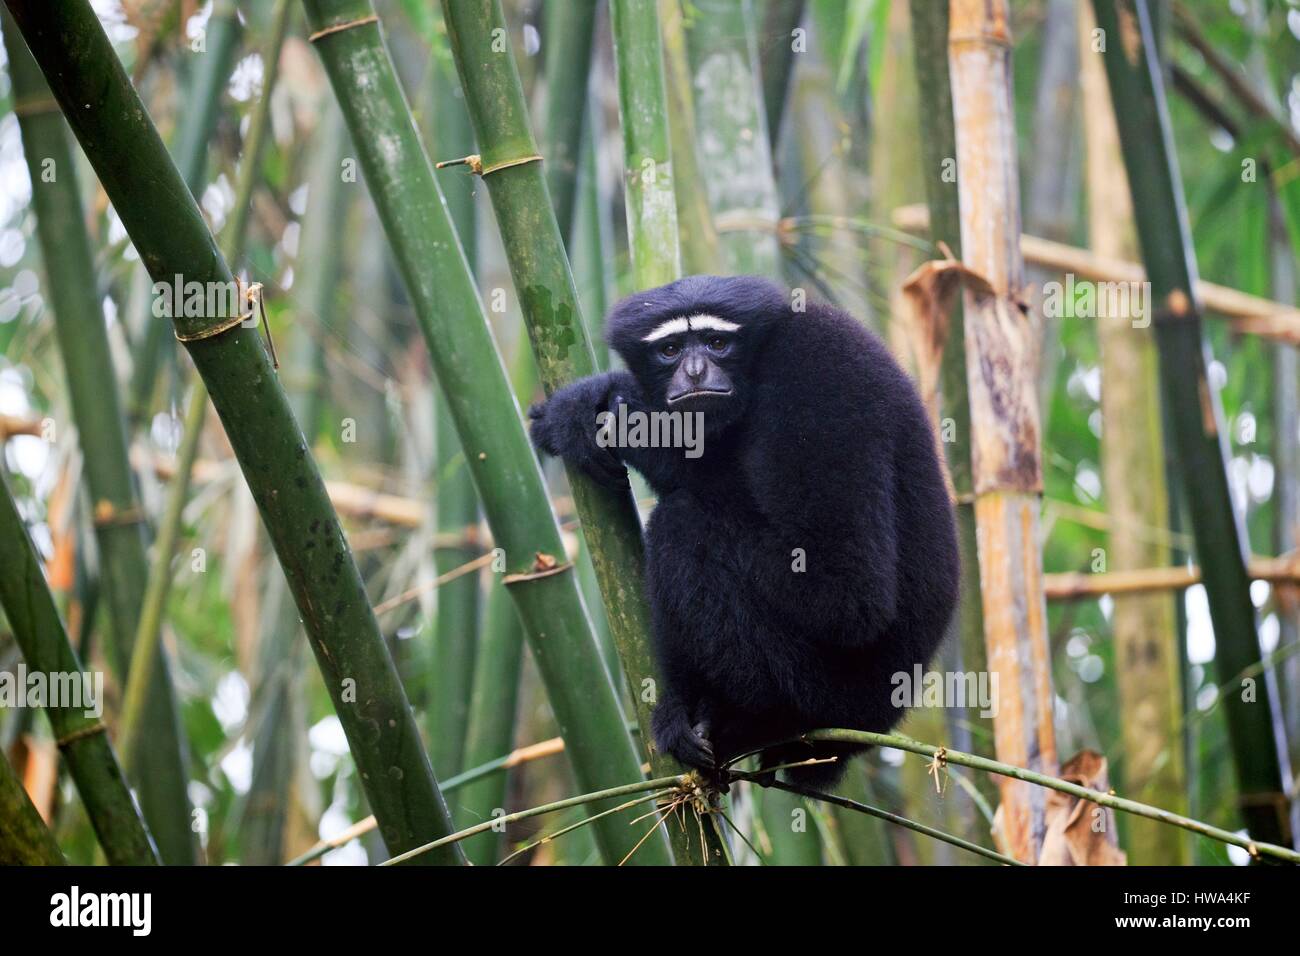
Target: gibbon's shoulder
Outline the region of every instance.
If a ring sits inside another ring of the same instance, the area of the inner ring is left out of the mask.
[[[810,405],[818,409],[837,409],[839,414],[853,416],[854,410],[874,418],[886,410],[919,407],[919,397],[909,376],[903,371],[883,341],[848,312],[828,304],[810,301],[802,312],[789,309],[768,327],[764,344],[756,363],[756,378],[773,401]]]

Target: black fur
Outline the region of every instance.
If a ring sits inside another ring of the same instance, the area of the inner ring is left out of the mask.
[[[927,416],[912,384],[881,342],[848,314],[820,303],[795,313],[785,292],[761,278],[695,276],[624,299],[608,316],[608,338],[629,368],[575,382],[530,411],[536,447],[576,463],[602,482],[625,483],[624,463],[643,474],[659,498],[647,528],[647,581],[657,658],[666,684],[654,713],[655,743],[689,765],[705,768],[820,726],[886,731],[904,716],[891,702],[891,676],[928,662],[939,643],[956,602],[959,565],[953,518]],[[731,397],[703,400],[706,431],[702,458],[690,459],[674,448],[598,448],[595,415],[622,402],[634,409],[661,410],[672,363],[641,338],[668,318],[708,313],[742,325],[719,364],[735,385]],[[839,757],[838,762],[797,768],[787,776],[807,786],[832,786],[857,746],[800,743],[766,748],[760,760],[765,768],[811,757]],[[798,548],[805,554],[806,571],[794,571]]]

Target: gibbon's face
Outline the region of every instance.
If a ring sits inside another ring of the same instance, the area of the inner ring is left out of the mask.
[[[712,316],[692,316],[666,322],[644,338],[660,368],[658,378],[667,380],[663,385],[663,399],[666,405],[689,408],[707,402],[715,402],[734,396],[735,386],[726,368],[727,358],[733,354],[738,325]]]
[[[658,406],[667,410],[690,413],[701,412],[706,429],[716,432],[739,417],[745,405],[745,365],[744,330],[740,324],[714,315],[695,314],[667,319],[642,335],[638,350],[640,361],[634,371]]]
[[[650,402],[667,411],[703,412],[705,427],[714,433],[743,417],[751,386],[749,369],[769,323],[778,319],[784,311],[784,294],[769,282],[751,277],[692,276],[660,288],[634,294],[616,306],[609,317],[609,340],[638,380]]]

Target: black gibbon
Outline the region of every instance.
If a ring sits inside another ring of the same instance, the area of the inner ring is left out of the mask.
[[[891,701],[894,675],[926,664],[937,648],[956,603],[960,567],[954,520],[930,424],[917,391],[881,341],[845,312],[821,303],[794,310],[787,292],[760,278],[695,276],[627,297],[607,317],[608,338],[627,368],[573,382],[530,410],[532,439],[540,451],[569,460],[603,483],[624,484],[628,466],[642,474],[658,497],[646,531],[648,599],[652,607],[654,650],[665,683],[652,716],[655,744],[687,765],[711,770],[742,754],[760,750],[764,769],[816,758],[826,761],[784,771],[795,783],[826,788],[839,780],[848,757],[865,748],[843,743],[779,743],[821,726],[886,732],[904,716]],[[622,446],[601,438],[602,413],[702,413],[702,446],[691,455],[672,447]]]

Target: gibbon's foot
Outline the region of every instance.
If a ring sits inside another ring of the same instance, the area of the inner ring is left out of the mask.
[[[691,729],[691,733],[701,752],[707,757],[710,767],[716,767],[716,759],[714,749],[710,738],[711,734],[710,723],[706,720],[699,720]]]
[[[687,766],[712,771],[715,767],[714,749],[708,735],[709,730],[707,722],[701,721],[694,725],[690,724],[684,708],[665,701],[655,711],[652,718],[652,729],[656,743],[661,751],[670,754]]]

